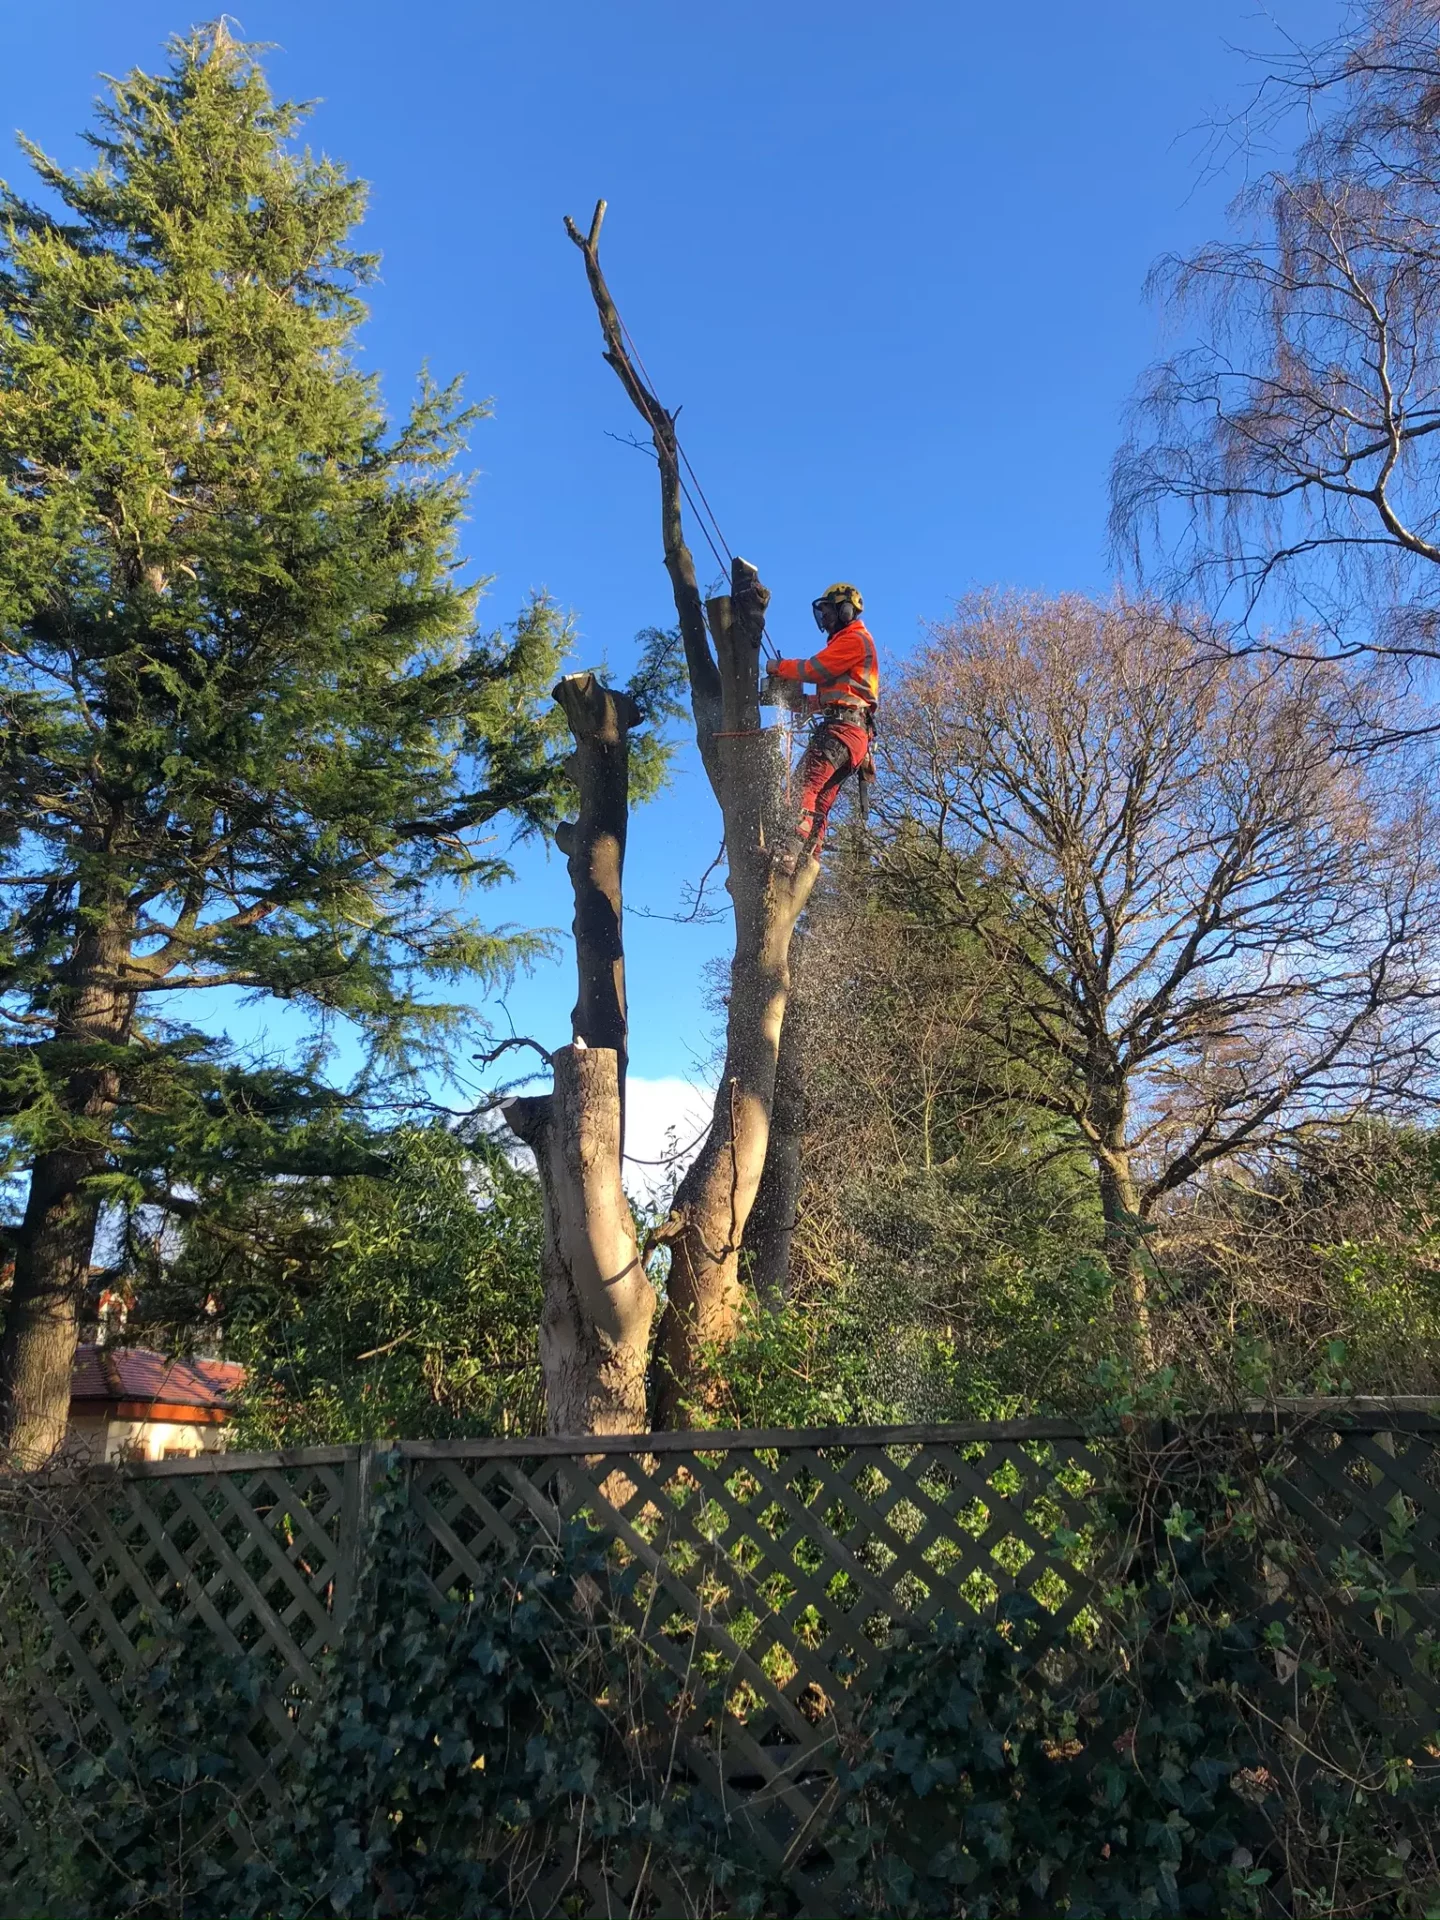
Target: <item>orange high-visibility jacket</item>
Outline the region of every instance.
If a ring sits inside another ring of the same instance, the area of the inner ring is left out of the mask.
[[[822,707],[834,703],[859,704],[871,709],[877,705],[879,685],[878,658],[873,638],[859,619],[836,632],[818,653],[806,659],[781,659],[771,668],[776,676],[817,685],[817,704]]]

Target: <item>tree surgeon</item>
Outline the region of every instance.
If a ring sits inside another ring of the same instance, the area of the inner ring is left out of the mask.
[[[845,781],[856,773],[866,782],[875,774],[872,751],[879,686],[878,657],[875,642],[860,618],[864,602],[858,589],[849,583],[834,583],[812,603],[813,618],[828,640],[815,655],[802,659],[771,659],[767,664],[773,678],[816,685],[816,693],[806,698],[817,719],[799,767],[800,806],[793,839],[781,858],[790,873],[802,859],[819,857],[831,809]]]

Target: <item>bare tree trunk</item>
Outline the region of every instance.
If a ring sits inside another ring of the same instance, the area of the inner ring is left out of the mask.
[[[781,1033],[768,1144],[759,1187],[743,1240],[742,1255],[748,1263],[748,1278],[759,1300],[774,1310],[790,1296],[793,1241],[798,1215],[805,1116],[804,1005],[797,984],[793,985]],[[795,976],[803,934],[792,943],[791,970]]]
[[[15,1272],[0,1343],[0,1450],[22,1468],[41,1467],[62,1445],[67,1425],[73,1364],[100,1207],[86,1183],[106,1164],[110,1123],[121,1089],[114,1062],[95,1058],[96,1051],[128,1042],[136,998],[118,985],[119,972],[129,953],[129,920],[123,900],[106,901],[80,936],[68,968],[55,1027],[55,1042],[89,1052],[69,1078],[59,1140],[38,1153],[33,1163],[26,1209],[16,1240]],[[88,916],[82,894],[82,926]]]
[[[1099,1149],[1098,1158],[1099,1183],[1105,1231],[1105,1252],[1123,1307],[1129,1318],[1129,1333],[1136,1361],[1146,1372],[1154,1368],[1154,1352],[1149,1319],[1147,1278],[1140,1250],[1140,1201],[1122,1136]]]
[[[565,765],[581,796],[577,820],[558,825],[555,842],[565,852],[575,900],[573,927],[579,989],[572,1017],[573,1035],[588,1047],[611,1048],[617,1053],[620,1096],[623,1105],[628,1039],[623,933],[623,874],[628,822],[628,733],[642,717],[632,698],[602,686],[590,672],[566,676],[553,691],[575,738],[575,748]]]
[[[807,1118],[807,1080],[806,1045],[808,1004],[803,986],[804,930],[800,927],[792,940],[790,957],[792,984],[781,1034],[767,1153],[759,1187],[743,1242],[742,1254],[748,1265],[748,1276],[759,1300],[774,1310],[790,1297],[794,1234],[797,1227],[802,1174],[802,1150]]]
[[[575,898],[574,928],[579,994],[573,1016],[574,1042],[554,1053],[552,1093],[508,1101],[503,1110],[511,1129],[535,1151],[546,1206],[542,1265],[545,1293],[539,1343],[549,1428],[553,1433],[640,1432],[647,1427],[647,1359],[655,1296],[643,1266],[622,1179],[624,1079],[627,1037],[623,943],[623,869],[628,809],[628,732],[642,718],[634,702],[585,673],[566,677],[554,690],[577,743],[567,766],[581,793],[577,819],[556,832],[565,853]]]
[[[732,596],[711,600],[706,609],[720,667],[723,703],[714,786],[725,823],[728,877],[735,927],[724,1064],[709,1134],[676,1193],[670,1216],[654,1237],[671,1251],[666,1308],[660,1328],[657,1423],[667,1427],[684,1425],[688,1407],[708,1402],[707,1356],[733,1339],[743,1298],[739,1253],[766,1161],[782,1027],[788,998],[790,941],[819,869],[810,859],[788,876],[774,856],[789,841],[778,740],[759,726],[759,656],[767,597],[753,569],[738,557],[732,564]]]
[[[790,953],[792,985],[781,1034],[767,1155],[755,1204],[746,1231],[742,1251],[751,1284],[759,1300],[774,1310],[789,1298],[792,1282],[793,1243],[799,1215],[804,1141],[808,1121],[809,1060],[813,1030],[811,1002],[804,983],[804,958],[808,937],[804,925],[797,927]],[[837,890],[841,898],[863,899],[871,888],[870,858],[862,822],[840,837],[841,862]]]
[[[662,1368],[657,1406],[657,1425],[683,1425],[687,1407],[709,1399],[705,1349],[723,1348],[734,1336],[743,1294],[738,1257],[765,1163],[781,1033],[788,991],[788,947],[799,907],[736,882],[732,863],[731,890],[735,897],[736,951],[732,966],[725,1063],[710,1130],[701,1151],[678,1189],[671,1215],[655,1239],[671,1247],[671,1264],[658,1350]]]
[[[553,1093],[506,1103],[506,1121],[536,1154],[545,1200],[545,1224],[542,1263],[545,1298],[539,1334],[549,1431],[568,1434],[645,1432],[648,1423],[647,1358],[655,1295],[642,1264],[634,1223],[621,1183],[621,1110],[617,1052],[610,1048],[584,1048],[578,1043],[555,1052]]]
[[[679,451],[673,418],[638,375],[599,263],[598,248],[605,203],[600,202],[587,236],[567,220],[567,231],[582,253],[605,340],[605,356],[652,434],[659,469],[664,553],[686,655],[697,747],[722,813],[735,931],[724,1067],[708,1138],[677,1192],[672,1212],[653,1240],[671,1249],[668,1300],[660,1331],[657,1424],[676,1427],[711,1397],[704,1354],[733,1339],[742,1295],[738,1255],[766,1160],[780,1039],[789,988],[788,956],[791,936],[818,873],[818,863],[805,859],[788,875],[777,859],[790,838],[776,737],[760,729],[759,666],[767,595],[754,568],[737,557],[731,562],[731,593],[702,605],[692,557],[683,535]]]

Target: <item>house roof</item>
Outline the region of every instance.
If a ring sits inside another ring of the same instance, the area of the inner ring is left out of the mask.
[[[212,1420],[225,1412],[243,1383],[246,1370],[240,1364],[204,1358],[172,1359],[152,1350],[82,1343],[77,1349],[72,1373],[71,1412],[95,1414],[108,1409],[124,1417],[146,1417],[138,1408],[155,1408],[154,1417],[171,1417],[178,1408],[207,1412]]]

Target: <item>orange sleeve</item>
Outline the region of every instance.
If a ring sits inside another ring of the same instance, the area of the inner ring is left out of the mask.
[[[786,659],[776,662],[771,670],[779,677],[804,682],[815,682],[838,678],[864,661],[864,646],[858,637],[846,638],[844,633],[830,640],[816,655],[801,659]]]

